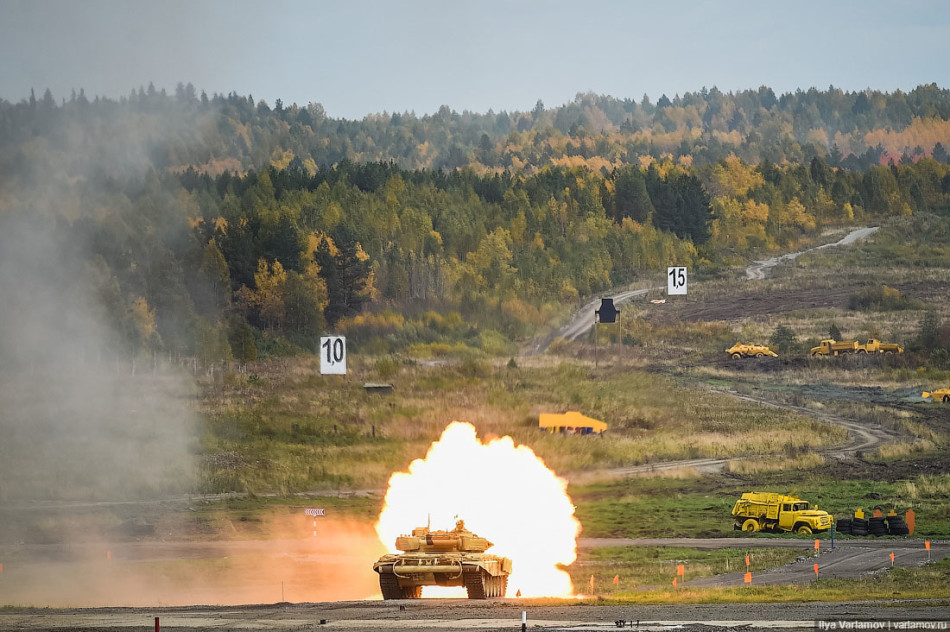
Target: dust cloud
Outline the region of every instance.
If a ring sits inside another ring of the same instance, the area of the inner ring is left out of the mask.
[[[112,131],[103,146],[93,146],[74,124],[67,144],[35,139],[29,151],[11,151],[11,138],[4,138],[4,168],[0,174],[0,558],[0,606],[14,593],[19,556],[31,547],[71,547],[73,542],[112,537],[116,523],[143,524],[154,502],[194,492],[199,438],[194,385],[189,375],[155,357],[136,367],[128,333],[110,316],[103,291],[110,277],[95,256],[88,229],[118,175],[133,186],[146,176],[147,138],[140,132]],[[55,572],[46,576],[42,564],[31,571],[52,587],[61,582]]]
[[[0,510],[5,504],[55,500],[70,501],[142,500],[187,492],[193,487],[193,453],[196,442],[196,427],[189,384],[180,374],[157,367],[145,375],[132,375],[116,333],[109,330],[88,279],[81,246],[64,239],[66,233],[45,219],[8,215],[0,218],[0,434]]]
[[[6,563],[0,577],[0,590],[4,603],[26,606],[53,607],[228,605],[287,602],[313,602],[380,598],[376,574],[372,570],[372,563],[384,552],[371,525],[338,518],[318,518],[315,530],[307,517],[281,515],[266,520],[258,528],[258,537],[234,540],[149,541],[120,543],[88,542],[66,546],[38,546],[22,548],[13,563]]]

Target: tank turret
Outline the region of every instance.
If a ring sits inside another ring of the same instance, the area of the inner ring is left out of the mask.
[[[412,534],[399,536],[395,545],[398,550],[405,552],[419,552],[430,553],[454,551],[458,552],[483,553],[494,544],[464,528],[464,521],[458,519],[455,529],[448,531],[438,530],[432,531],[427,527],[420,527],[413,529]]]
[[[465,528],[464,521],[458,520],[452,531],[432,530],[428,527],[418,527],[412,530],[411,535],[401,535],[396,539],[395,547],[403,553],[383,555],[374,565],[374,569],[379,575],[380,587],[384,599],[408,598],[421,598],[423,585],[465,586],[469,598],[504,597],[512,566],[511,559],[485,553],[493,544],[485,538],[478,536]]]

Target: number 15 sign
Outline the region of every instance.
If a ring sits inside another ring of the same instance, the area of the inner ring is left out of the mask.
[[[687,271],[686,267],[668,267],[668,295],[687,295]]]
[[[320,338],[320,370],[321,374],[335,374],[346,375],[346,352],[345,337],[341,336],[328,336]]]

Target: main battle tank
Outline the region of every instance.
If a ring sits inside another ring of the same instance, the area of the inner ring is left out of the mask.
[[[508,558],[484,553],[493,543],[466,530],[462,520],[458,520],[454,529],[450,531],[432,531],[427,527],[420,527],[413,530],[411,535],[401,535],[396,540],[396,548],[403,553],[383,555],[374,565],[374,570],[378,573],[381,592],[384,599],[411,599],[421,597],[422,587],[431,585],[446,586],[465,586],[469,599],[483,599],[491,597],[504,597],[507,589],[508,578],[512,569],[512,561]]]

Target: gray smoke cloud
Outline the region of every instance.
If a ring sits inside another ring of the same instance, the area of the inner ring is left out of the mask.
[[[191,488],[196,435],[189,383],[182,376],[160,365],[139,368],[133,376],[131,359],[107,324],[104,311],[97,303],[96,289],[83,245],[69,238],[70,232],[48,219],[12,214],[0,218],[0,484],[0,508],[4,503],[58,500],[118,500],[145,499],[186,492]]]
[[[98,211],[109,206],[118,182],[134,188],[142,186],[155,149],[183,138],[199,139],[214,113],[185,120],[171,114],[151,124],[132,108],[101,108],[76,120],[64,110],[45,136],[30,141],[17,129],[1,142],[4,169],[0,171],[0,544],[31,539],[37,520],[31,507],[70,503],[128,503],[180,496],[194,490],[198,438],[194,383],[190,376],[156,356],[135,356],[116,318],[117,285],[101,259],[97,259],[77,219],[92,224],[105,221]],[[111,315],[105,306],[104,291],[113,282]]]

